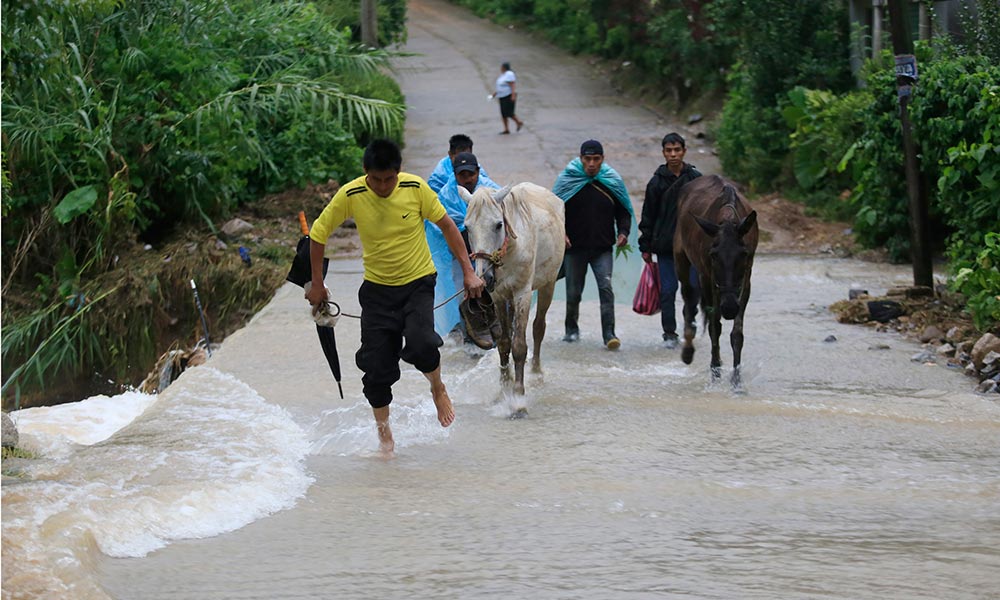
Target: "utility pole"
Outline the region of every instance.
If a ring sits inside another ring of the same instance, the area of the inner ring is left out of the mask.
[[[916,60],[912,53],[913,45],[908,32],[904,10],[904,0],[888,0],[891,35],[896,67],[897,87],[905,164],[905,173],[909,203],[911,253],[915,285],[933,287],[933,270],[931,253],[928,241],[928,202],[920,181],[920,175],[916,145],[913,138],[908,112],[908,107],[913,87],[917,79],[917,67]]]
[[[361,40],[364,45],[373,48],[378,47],[376,0],[361,0],[360,7]]]

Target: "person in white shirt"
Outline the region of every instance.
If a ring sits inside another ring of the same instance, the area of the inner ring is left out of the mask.
[[[520,131],[524,125],[524,121],[520,120],[516,115],[515,109],[517,97],[516,84],[516,75],[511,69],[509,62],[504,62],[501,66],[501,73],[497,79],[495,86],[496,90],[491,96],[491,98],[499,98],[500,111],[504,129],[500,134],[509,134],[508,119],[512,119],[516,124],[516,131]]]

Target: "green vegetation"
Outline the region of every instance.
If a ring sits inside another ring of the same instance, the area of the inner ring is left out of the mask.
[[[843,4],[835,0],[809,0],[783,3],[723,2],[724,23],[741,33],[737,64],[730,82],[729,95],[718,131],[718,146],[720,157],[729,175],[747,183],[752,189],[764,191],[782,188],[789,179],[789,132],[782,111],[788,104],[788,92],[799,86],[841,92],[851,89],[853,85],[849,68],[847,18]]]
[[[3,447],[0,451],[1,452],[0,457],[3,460],[19,458],[22,459],[35,459],[38,457],[33,453],[23,449],[14,447],[14,448]]]
[[[34,460],[40,457],[29,451],[16,447],[3,447],[0,451],[0,458],[4,463],[0,469],[4,477],[19,478],[23,478],[24,474],[17,468],[10,468],[6,462],[10,459],[19,459]]]
[[[133,377],[153,362],[163,342],[158,336],[176,284],[188,294],[187,279],[197,274],[200,287],[224,286],[238,306],[213,306],[213,317],[223,319],[227,311],[246,311],[261,303],[275,285],[200,256],[202,263],[162,281],[156,274],[131,272],[128,261],[146,241],[159,243],[184,223],[202,223],[214,233],[215,222],[266,193],[315,182],[343,181],[360,173],[361,148],[374,136],[402,137],[403,109],[400,89],[386,73],[388,53],[359,47],[352,38],[349,7],[340,1],[177,0],[53,2],[49,0],[2,0],[3,92],[3,399],[94,374],[99,379]],[[402,39],[405,3],[385,2],[384,40]]]
[[[1000,322],[1000,296],[997,292],[1000,288],[1000,233],[990,232],[984,237],[983,248],[972,261],[961,260],[954,282],[954,287],[968,298],[968,303],[978,328],[986,329]]]
[[[1000,70],[983,56],[932,56],[925,47],[926,60],[921,61],[921,74],[910,104],[914,138],[919,142],[922,183],[930,199],[931,234],[936,245],[946,245],[952,258],[966,262],[977,254],[987,232],[1000,230],[1000,203],[996,202],[999,182],[993,180],[1000,172],[1000,155],[991,141],[1000,122],[995,109]],[[905,179],[899,175],[903,160],[898,118],[895,79],[890,73],[880,72],[868,76],[867,106],[860,114],[864,132],[856,140],[844,162],[856,184],[851,201],[856,213],[855,225],[860,241],[871,246],[885,246],[894,258],[905,261],[909,251],[908,222],[908,200]]]

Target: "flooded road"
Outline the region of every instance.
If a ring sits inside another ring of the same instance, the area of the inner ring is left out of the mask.
[[[601,345],[596,300],[583,304],[580,344],[549,340],[543,346],[544,377],[528,376],[529,418],[511,422],[499,390],[496,352],[477,358],[450,344],[444,351],[445,380],[456,401],[458,420],[448,431],[438,427],[422,376],[406,370],[393,406],[398,457],[388,463],[376,458],[370,412],[360,395],[359,373],[345,360],[345,402],[337,400],[319,355],[299,330],[299,291],[286,287],[253,324],[227,342],[210,367],[234,374],[263,397],[289,410],[311,441],[305,468],[315,481],[295,507],[219,537],[175,543],[142,559],[100,560],[101,581],[115,598],[368,598],[372,597],[537,598],[992,598],[1000,572],[1000,411],[993,401],[969,392],[969,382],[958,373],[909,361],[916,346],[892,336],[834,322],[821,302],[854,282],[871,288],[907,278],[907,271],[840,260],[762,257],[755,276],[760,283],[747,315],[745,359],[746,394],[736,396],[726,384],[709,385],[705,336],[697,338],[700,354],[690,368],[659,345],[655,319],[618,311],[623,350],[608,353]],[[349,290],[360,284],[360,264],[336,263],[329,282]],[[345,349],[358,337],[356,320],[337,325]],[[550,331],[557,331],[566,309],[557,301],[550,314]]]
[[[353,357],[359,338],[359,321],[343,317],[337,326],[346,400],[339,400],[299,289],[287,284],[246,328],[229,337],[206,365],[189,371],[157,398],[119,398],[146,411],[106,441],[73,434],[92,425],[70,417],[56,434],[53,413],[25,413],[20,419],[25,435],[50,444],[24,480],[3,483],[4,596],[11,598],[221,599],[390,598],[733,598],[994,599],[1000,586],[1000,404],[978,394],[960,372],[910,361],[920,347],[892,334],[836,323],[827,307],[855,284],[876,293],[911,280],[910,269],[842,259],[784,255],[759,255],[745,324],[744,393],[735,395],[726,383],[732,353],[723,347],[723,384],[709,383],[707,336],[698,335],[693,366],[660,345],[659,318],[633,314],[630,303],[641,260],[617,262],[619,352],[602,347],[596,297],[581,305],[581,342],[560,342],[566,304],[558,296],[549,313],[541,376],[527,375],[529,418],[513,421],[499,389],[496,352],[474,355],[449,341],[443,350],[443,374],[456,405],[457,421],[449,430],[438,426],[425,379],[407,367],[395,389],[392,418],[398,457],[378,459],[374,429]],[[657,162],[659,140],[671,124],[609,92],[583,62],[437,0],[410,2],[409,56],[398,63],[410,110],[403,168],[425,176],[444,153],[450,134],[464,131],[476,141],[476,153],[497,182],[529,180],[548,186],[586,137],[597,137],[637,198]],[[500,60],[510,60],[518,75],[526,129],[501,137],[497,107],[485,101]],[[359,260],[332,261],[327,283],[345,312],[358,315]],[[695,142],[687,157],[706,173],[719,169]]]

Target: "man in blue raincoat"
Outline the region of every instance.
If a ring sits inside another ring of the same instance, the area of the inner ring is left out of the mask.
[[[454,170],[453,159],[461,152],[473,153],[473,142],[471,138],[464,134],[454,134],[449,140],[449,149],[447,155],[440,160],[427,180],[428,184],[435,193],[439,193],[448,181],[454,177]],[[480,166],[480,174],[488,179],[487,171]]]
[[[425,231],[433,260],[439,275],[435,287],[435,306],[440,306],[435,312],[435,329],[439,335],[445,336],[458,326],[465,342],[471,341],[462,322],[459,307],[461,297],[452,298],[457,291],[463,289],[463,277],[460,260],[452,254],[440,229],[429,221],[425,221]],[[448,215],[454,221],[465,241],[466,247],[469,252],[469,243],[465,223],[467,204],[459,195],[458,188],[459,184],[471,193],[480,187],[486,187],[490,189],[501,189],[499,185],[491,180],[481,169],[475,155],[470,152],[458,152],[450,161],[452,165],[452,173],[438,192],[438,196]]]
[[[631,202],[622,177],[604,161],[603,147],[598,140],[587,140],[582,144],[579,157],[572,160],[558,177],[552,191],[565,202],[566,232],[566,253],[564,261],[567,301],[564,342],[576,342],[579,338],[579,305],[581,301],[588,267],[593,271],[599,291],[602,334],[604,345],[610,350],[617,350],[621,344],[615,332],[614,295],[612,284],[613,262],[613,248],[626,246],[634,217]]]

